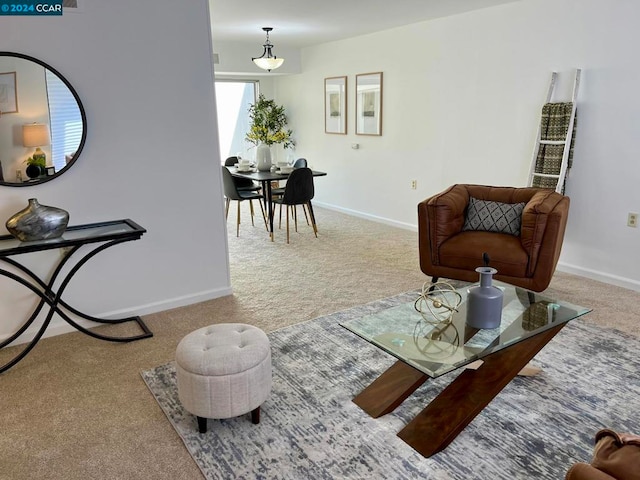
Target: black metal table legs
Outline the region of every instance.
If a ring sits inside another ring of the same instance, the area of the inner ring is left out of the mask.
[[[128,239],[117,239],[100,245],[92,249],[77,262],[62,279],[56,291],[54,285],[67,261],[83,245],[78,245],[71,247],[64,253],[49,280],[45,282],[25,266],[8,257],[0,257],[0,260],[10,265],[24,274],[23,276],[0,268],[0,275],[7,277],[26,287],[38,296],[40,300],[32,313],[22,326],[8,338],[0,343],[0,350],[10,344],[26,331],[34,322],[46,304],[49,309],[43,323],[27,346],[11,360],[0,367],[1,374],[22,360],[34,347],[42,337],[49,325],[55,312],[72,326],[83,333],[97,339],[115,342],[129,342],[154,336],[139,316],[135,316],[118,319],[102,319],[85,314],[72,307],[61,299],[64,291],[75,274],[87,261],[98,253],[109,247],[130,240]],[[143,333],[129,337],[114,337],[97,333],[79,324],[70,317],[69,313],[73,314],[84,319],[103,324],[118,324],[128,322],[136,322]]]

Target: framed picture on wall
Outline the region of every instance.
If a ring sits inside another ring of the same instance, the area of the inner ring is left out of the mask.
[[[382,82],[383,76],[382,72],[376,72],[374,73],[360,74],[356,75],[356,135],[382,135]]]
[[[339,77],[329,77],[324,79],[324,85],[325,123],[325,133],[334,134],[347,134],[347,89],[347,76],[341,76]]]
[[[0,73],[0,114],[14,113],[18,113],[17,91],[16,86],[16,71],[12,72]]]

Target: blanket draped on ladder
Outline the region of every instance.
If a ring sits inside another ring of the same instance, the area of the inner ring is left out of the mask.
[[[561,141],[565,140],[570,122],[573,102],[563,102],[561,103],[548,103],[543,106],[541,118],[541,129],[540,140]],[[536,159],[535,172],[546,174],[559,175],[563,156],[564,145],[547,145],[541,144]],[[557,184],[558,179],[533,176],[532,186],[542,188],[548,188],[555,189]],[[576,134],[577,120],[577,111],[574,121],[566,174],[567,176],[572,165],[573,152]]]

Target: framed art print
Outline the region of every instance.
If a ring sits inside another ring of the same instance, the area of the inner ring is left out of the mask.
[[[355,75],[356,77],[356,135],[382,135],[382,72]]]
[[[324,83],[325,97],[324,101],[325,109],[325,133],[334,134],[347,134],[347,77],[342,75],[341,77],[333,77],[325,78]]]

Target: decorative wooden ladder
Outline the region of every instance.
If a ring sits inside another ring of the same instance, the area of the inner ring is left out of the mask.
[[[581,69],[576,69],[571,103],[551,103],[558,73],[553,71],[547,95],[546,102],[542,110],[541,120],[539,125],[528,178],[528,186],[550,188],[561,194],[564,190],[565,180],[568,172],[576,114],[576,105],[581,73]],[[564,117],[569,121],[560,125],[551,125],[553,113],[570,108],[570,114]],[[557,158],[560,151],[562,152],[561,162],[554,161],[551,157]]]

